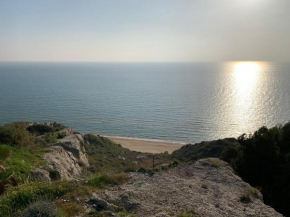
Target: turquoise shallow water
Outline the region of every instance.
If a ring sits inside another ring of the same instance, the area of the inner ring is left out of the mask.
[[[227,137],[252,132],[262,125],[273,126],[279,123],[284,123],[290,120],[290,63],[256,62],[226,62],[224,63],[0,63],[0,124],[16,121],[57,121],[72,127],[78,131],[109,135],[189,142],[196,142]]]

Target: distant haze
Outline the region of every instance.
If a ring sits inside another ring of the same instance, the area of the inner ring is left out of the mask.
[[[175,62],[192,61],[220,61],[245,60],[290,61],[290,0],[284,0],[132,0],[44,0],[0,0],[0,61],[97,61],[156,62],[171,61]]]

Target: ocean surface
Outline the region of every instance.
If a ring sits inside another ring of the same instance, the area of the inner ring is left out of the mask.
[[[208,140],[230,137],[236,137],[244,133],[249,133],[253,132],[263,125],[271,127],[277,124],[282,124],[290,120],[290,63],[260,62],[226,62],[222,63],[0,63],[0,124],[18,121],[56,121],[72,127],[79,132],[116,136],[188,142],[193,143]]]

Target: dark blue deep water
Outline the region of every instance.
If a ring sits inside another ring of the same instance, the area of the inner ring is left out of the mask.
[[[256,62],[227,62],[225,63],[0,63],[0,124],[16,121],[55,121],[73,127],[76,131],[118,136],[190,142],[196,142],[227,137],[252,132],[263,125],[270,127],[290,120],[290,63]]]

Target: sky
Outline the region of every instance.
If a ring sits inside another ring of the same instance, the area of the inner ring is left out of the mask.
[[[40,0],[0,0],[0,61],[89,61],[112,62],[180,62],[203,61],[290,61],[290,0],[284,0]]]

